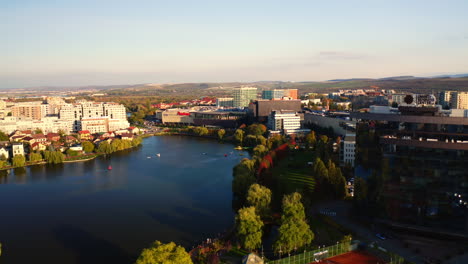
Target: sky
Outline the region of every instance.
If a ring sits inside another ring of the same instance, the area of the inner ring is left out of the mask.
[[[74,86],[176,82],[273,81],[319,81],[341,78],[374,78],[405,75],[424,76],[452,73],[468,73],[468,1],[370,0],[291,0],[285,1],[267,0],[229,0],[135,0],[131,1],[107,0],[54,1],[44,0],[0,0],[0,35],[0,88],[20,88],[42,86]]]

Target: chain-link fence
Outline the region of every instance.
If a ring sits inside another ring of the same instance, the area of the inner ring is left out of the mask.
[[[277,260],[270,261],[266,261],[266,264],[303,264],[310,263],[316,261],[325,259],[351,251],[351,242],[342,242],[344,243],[339,243],[335,245],[321,248],[315,250],[309,251],[304,252],[304,253],[291,256]]]

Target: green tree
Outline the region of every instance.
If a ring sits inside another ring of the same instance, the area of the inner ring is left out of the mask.
[[[237,129],[235,132],[234,137],[237,143],[238,142],[241,146],[243,143],[244,135],[244,131],[240,129]]]
[[[131,144],[133,147],[138,146],[142,143],[142,138],[140,137],[136,137],[132,139]]]
[[[346,195],[346,181],[343,175],[342,174],[341,169],[334,164],[331,160],[329,160],[328,165],[329,184],[331,188],[330,189],[334,194],[335,198],[341,199],[342,198]]]
[[[84,141],[83,143],[82,141],[82,145],[81,143],[84,152],[89,153],[93,151],[95,147],[94,144],[88,141]]]
[[[9,141],[9,139],[8,135],[3,132],[4,131],[0,131],[0,141]]]
[[[255,207],[251,206],[252,207],[243,208],[239,209],[238,213],[236,217],[236,222],[237,236],[241,242],[243,247],[248,250],[252,250],[260,247],[262,242],[262,233],[263,223],[260,217],[256,214]]]
[[[109,154],[113,152],[114,152],[112,146],[106,141],[104,141],[100,143],[98,147],[98,152],[100,153]]]
[[[69,148],[69,149],[66,150],[66,154],[69,156],[78,156],[79,152],[78,154],[78,151],[73,150]]]
[[[25,157],[22,155],[15,155],[12,159],[12,165],[15,167],[21,167],[25,165],[25,161],[26,161]]]
[[[226,133],[224,129],[219,129],[217,132],[219,140],[223,140],[223,138],[225,134]]]
[[[265,125],[261,124],[253,124],[249,126],[248,126],[246,130],[248,135],[252,135],[256,136],[263,135],[266,131],[267,129]]]
[[[33,152],[29,154],[29,161],[32,162],[36,162],[42,160],[42,155],[39,153],[37,153]]]
[[[266,141],[265,137],[264,137],[260,135],[247,135],[247,137],[245,137],[244,144],[245,146],[252,147],[259,145],[263,145],[266,146]]]
[[[43,134],[43,133],[42,129],[38,128],[37,127],[34,131],[35,134]]]
[[[255,160],[243,159],[240,163],[233,168],[233,176],[232,189],[234,194],[239,198],[244,199],[249,187],[255,182],[254,171],[255,173]]]
[[[60,129],[56,132],[61,136],[59,137],[63,137],[67,135],[68,134],[64,131],[66,130]]]
[[[319,183],[323,185],[324,183],[325,185],[328,180],[328,170],[323,162],[320,158],[316,158],[312,169],[312,175],[316,178]]]
[[[257,214],[264,218],[268,216],[270,212],[270,208],[271,198],[272,195],[271,190],[266,187],[260,185],[255,183],[251,185],[247,193],[247,198],[246,198],[248,205],[253,206],[255,207]]]
[[[121,139],[113,139],[111,143],[111,148],[112,146],[113,151],[120,151],[124,149],[124,146]]]
[[[57,150],[58,151],[45,151],[44,153],[44,157],[47,163],[56,164],[63,163],[64,159],[64,154],[61,152]]]
[[[177,245],[173,242],[168,243],[164,244],[159,241],[155,241],[151,246],[151,247],[143,249],[135,264],[193,264],[190,256],[183,247]]]
[[[296,192],[289,195],[284,195],[282,204],[283,214],[281,220],[281,224],[278,237],[274,245],[275,252],[281,251],[285,253],[288,253],[296,249],[299,249],[304,246],[311,243],[314,238],[314,235],[306,221],[304,209],[301,199],[301,195]]]

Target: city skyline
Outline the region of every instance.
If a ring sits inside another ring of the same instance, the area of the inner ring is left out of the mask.
[[[235,81],[246,82],[267,80],[298,81],[321,81],[340,78],[377,78],[402,75],[429,76],[442,74],[465,73],[468,68],[468,18],[465,14],[468,3],[463,1],[440,2],[436,1],[393,1],[389,3],[370,1],[328,1],[324,3],[316,1],[296,1],[285,3],[270,1],[223,3],[216,1],[178,2],[142,1],[127,3],[123,1],[88,1],[55,3],[51,1],[14,1],[0,4],[0,14],[8,21],[0,26],[0,31],[6,39],[0,43],[0,88],[20,88],[40,86],[70,86],[181,82],[222,82]]]

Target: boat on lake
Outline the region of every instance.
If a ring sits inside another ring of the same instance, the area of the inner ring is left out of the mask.
[[[240,146],[235,147],[234,149],[238,150],[242,150],[243,148]]]
[[[160,153],[157,153],[156,156],[159,157],[160,157]]]
[[[112,170],[112,166],[110,164],[108,167],[108,170]]]

